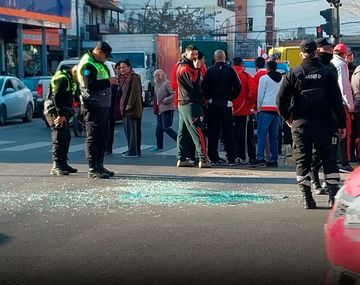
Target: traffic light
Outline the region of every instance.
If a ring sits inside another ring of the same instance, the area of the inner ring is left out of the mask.
[[[316,32],[317,38],[322,38],[323,36],[323,30],[321,26],[317,26],[319,27],[316,27]]]
[[[320,11],[320,15],[325,18],[326,22],[325,24],[320,25],[320,26],[324,32],[325,31],[327,35],[333,35],[334,33],[335,28],[334,27],[335,23],[334,18],[334,9],[330,8],[329,9],[323,10]]]

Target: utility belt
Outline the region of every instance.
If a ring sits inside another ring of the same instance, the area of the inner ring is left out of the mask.
[[[100,91],[89,92],[91,94],[85,93],[80,96],[80,100],[85,109],[90,109],[93,107],[98,107],[107,108],[111,106],[111,94],[110,89],[111,88]]]

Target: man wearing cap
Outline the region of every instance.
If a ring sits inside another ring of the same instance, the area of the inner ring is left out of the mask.
[[[333,113],[335,114],[338,122],[340,136],[344,137],[346,133],[345,125],[345,112],[342,104],[341,93],[334,74],[330,68],[321,64],[316,56],[317,45],[314,40],[305,40],[300,44],[301,54],[303,61],[297,68],[288,72],[283,81],[280,88],[277,99],[277,103],[280,114],[290,126],[291,124],[293,140],[293,154],[296,164],[296,172],[298,184],[303,195],[304,206],[306,210],[316,208],[316,203],[312,197],[310,175],[313,146],[319,151],[323,164],[325,181],[329,189],[329,207],[333,206],[335,196],[338,190],[338,182],[340,178],[336,162],[332,154],[333,126],[328,122],[332,120]]]
[[[107,42],[98,42],[91,53],[90,51],[83,56],[79,63],[77,73],[81,94],[80,98],[82,102],[86,132],[86,156],[88,160],[89,169],[88,178],[108,178],[114,175],[114,172],[108,170],[103,166],[104,160],[107,116],[108,116],[111,103],[110,74],[104,62],[110,57],[112,49]]]
[[[333,49],[334,47],[328,38],[319,38],[315,40],[317,47],[317,55],[319,59],[320,63],[333,69],[335,77],[337,77],[337,71],[335,67],[331,62],[333,55]],[[319,177],[319,171],[322,165],[322,163],[319,151],[315,149],[313,154],[310,177],[311,177],[311,186],[315,189],[314,193],[317,195],[322,195],[326,194],[326,189],[322,188]],[[333,154],[336,158],[338,145],[338,140],[334,140],[332,145],[333,147]],[[338,134],[336,119],[335,117],[333,121],[334,130],[334,134]],[[326,185],[323,186],[326,188]]]
[[[340,164],[341,164],[339,168],[340,172],[349,173],[353,170],[352,166],[349,164],[350,158],[350,148],[351,126],[351,118],[350,113],[354,111],[354,104],[349,74],[348,66],[345,58],[348,51],[348,46],[342,43],[335,46],[333,58],[330,62],[336,67],[338,75],[338,82],[342,95],[343,104],[346,112],[346,123],[347,133],[346,137],[340,140],[339,148],[338,152],[339,160]]]

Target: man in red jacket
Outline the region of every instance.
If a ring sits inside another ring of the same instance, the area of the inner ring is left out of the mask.
[[[253,79],[250,74],[245,71],[245,67],[243,61],[240,57],[235,57],[233,60],[233,67],[237,73],[240,79],[242,87],[240,94],[233,102],[234,127],[235,129],[235,152],[236,162],[244,164],[247,163],[246,158],[246,151],[249,158],[249,162],[252,163],[256,160],[256,148],[255,143],[253,114],[255,107],[257,95],[256,92],[256,87]]]

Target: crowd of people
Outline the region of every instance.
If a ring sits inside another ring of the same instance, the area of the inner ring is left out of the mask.
[[[316,194],[330,193],[330,203],[336,193],[339,172],[352,172],[351,162],[360,162],[360,68],[354,65],[353,55],[345,44],[332,45],[326,37],[322,39],[304,41],[300,46],[303,63],[285,75],[278,73],[276,60],[266,61],[261,56],[255,59],[256,73],[254,77],[247,72],[242,58],[236,57],[230,62],[223,50],[215,50],[212,67],[207,68],[203,54],[193,45],[187,46],[179,61],[173,68],[171,78],[167,79],[164,71],[159,69],[154,72],[154,113],[156,117],[155,146],[151,151],[161,151],[164,147],[164,133],[177,142],[177,167],[191,167],[208,168],[215,165],[248,165],[252,167],[278,167],[278,159],[283,143],[292,145],[298,181],[304,196],[305,208],[314,208],[316,204],[308,190],[312,184]],[[124,123],[124,129],[129,148],[122,157],[133,158],[141,156],[142,89],[140,76],[134,72],[128,59],[116,63],[117,79],[111,78],[104,63],[111,54],[111,46],[105,42],[99,42],[92,51],[84,55],[75,71],[62,70],[52,78],[52,97],[55,111],[49,116],[52,132],[54,166],[50,173],[54,175],[66,175],[78,171],[67,164],[67,154],[70,141],[68,122],[71,115],[71,98],[74,85],[78,84],[86,131],[86,155],[89,165],[89,178],[109,178],[115,174],[103,166],[104,156],[112,153],[115,119],[115,104],[119,104]],[[179,124],[177,133],[172,127],[175,109],[179,114]],[[323,167],[325,182],[324,187],[320,184],[319,171]],[[225,157],[219,156],[219,145],[224,147]],[[255,124],[258,133],[255,137]]]

